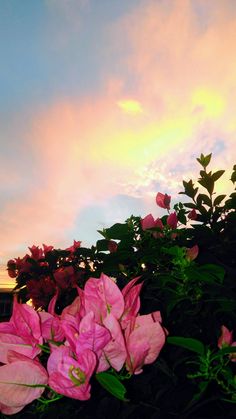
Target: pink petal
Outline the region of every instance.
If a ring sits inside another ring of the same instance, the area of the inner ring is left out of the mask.
[[[45,384],[46,386],[48,380],[48,376],[46,371],[43,367],[39,367],[37,363],[31,360],[27,361],[17,361],[0,367],[0,404],[10,407],[17,407],[24,406],[27,404],[40,397],[44,391],[44,387],[27,387],[27,385]]]
[[[120,371],[123,366],[125,361],[127,357],[127,353],[123,334],[119,323],[117,319],[110,313],[104,320],[104,324],[111,334],[112,340],[104,347],[102,356],[99,361],[99,365],[97,371],[98,372],[104,371],[111,366],[117,371]]]
[[[9,350],[13,350],[20,353],[25,355],[31,359],[38,355],[41,351],[41,349],[36,347],[31,347],[33,346],[28,343],[26,343],[24,339],[18,336],[4,333],[0,333],[0,349],[1,347],[0,356],[0,362],[3,363],[7,363],[8,361],[8,352]]]
[[[155,221],[152,215],[153,214],[149,214],[142,219],[141,220],[141,226],[143,230],[149,229],[155,227]]]
[[[105,318],[107,314],[111,313],[118,319],[122,314],[124,310],[124,300],[121,292],[116,284],[109,277],[102,273],[100,278],[89,278],[85,285],[84,292],[85,304],[85,308],[86,312],[93,311],[97,322],[101,323],[103,318]]]

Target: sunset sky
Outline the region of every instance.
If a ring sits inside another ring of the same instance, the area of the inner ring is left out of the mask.
[[[73,239],[82,240],[83,245],[90,246],[100,237],[96,230],[124,221],[132,214],[144,216],[151,212],[157,217],[164,214],[155,204],[155,196],[158,191],[172,195],[172,202],[178,201],[183,179],[197,178],[199,166],[195,159],[202,153],[213,153],[212,168],[229,170],[219,186],[219,191],[230,190],[228,179],[230,170],[235,163],[236,115],[236,0],[46,0],[36,1],[0,0],[0,45],[1,53],[0,76],[0,140],[1,144],[0,161],[0,264],[5,264],[9,258],[23,256],[31,245],[45,244],[63,248],[71,246]]]

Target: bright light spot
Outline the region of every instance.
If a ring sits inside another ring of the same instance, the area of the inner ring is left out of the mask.
[[[193,104],[195,108],[198,107],[203,108],[203,112],[207,115],[205,116],[214,117],[218,117],[223,112],[225,107],[225,103],[223,99],[217,92],[208,89],[204,89],[200,88],[202,89],[196,89],[193,94],[192,98]]]
[[[117,103],[117,104],[122,111],[129,114],[138,114],[143,112],[142,106],[141,105],[138,101],[134,100],[122,100],[118,102]]]

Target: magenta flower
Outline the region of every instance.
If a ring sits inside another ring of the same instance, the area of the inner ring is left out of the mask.
[[[186,249],[186,256],[187,260],[191,261],[197,258],[199,252],[199,248],[198,245],[194,245],[193,247]]]
[[[159,354],[165,342],[165,333],[158,320],[156,322],[157,316],[153,316],[150,314],[135,317],[131,320],[129,325],[125,331],[126,344],[128,355],[126,362],[126,367],[129,372],[133,374],[138,374],[142,372],[142,368],[144,364],[149,364],[155,361]]]
[[[76,276],[74,270],[72,266],[65,266],[67,267],[62,267],[57,269],[54,273],[54,278],[58,286],[62,289],[66,289],[70,287],[73,287],[76,283]]]
[[[79,356],[80,356],[83,351],[87,349],[91,350],[96,354],[98,358],[101,356],[102,350],[111,339],[110,332],[106,328],[95,322],[95,317],[93,312],[89,312],[84,316],[79,325],[77,325],[74,321],[74,325],[68,323],[68,319],[62,320],[62,326],[65,333],[66,338],[72,350]]]
[[[226,326],[222,325],[221,328],[221,334],[218,340],[218,346],[220,349],[226,347],[236,347],[236,340],[234,343],[233,340],[233,331],[229,331],[229,330]],[[229,359],[230,357],[231,361],[236,362],[236,349],[234,353],[229,354]]]
[[[31,257],[35,260],[37,261],[38,260],[42,258],[43,258],[43,250],[37,246],[33,245],[32,247],[28,247],[28,249],[29,249],[31,253]]]
[[[75,252],[78,247],[79,249],[81,245],[81,241],[78,241],[74,240],[73,245],[66,249],[67,250],[71,252],[72,253],[74,253]]]
[[[188,214],[188,218],[191,220],[196,220],[197,218],[197,213],[195,209],[192,209]]]
[[[104,326],[110,331],[111,339],[103,349],[102,354],[99,360],[99,364],[97,370],[97,372],[105,371],[111,367],[115,369],[116,371],[120,371],[124,364],[127,357],[127,353],[123,334],[121,328],[120,324],[116,318],[110,313],[103,321]]]
[[[55,391],[68,397],[80,400],[86,400],[90,398],[90,392],[91,386],[89,381],[96,367],[97,362],[95,353],[88,349],[84,350],[78,358],[73,355],[69,347],[64,346],[60,346],[52,352],[48,360],[47,367],[49,375],[49,386]]]
[[[140,293],[143,283],[143,282],[139,284],[135,285],[136,283],[140,278],[140,276],[139,276],[130,281],[129,282],[122,290],[122,294],[124,298],[124,304],[125,302],[124,311],[121,320],[122,328],[125,328],[129,320],[137,315],[139,311],[140,307]]]
[[[84,291],[85,309],[87,313],[91,311],[95,314],[95,318],[96,322],[101,323],[108,313],[112,313],[118,320],[123,313],[124,309],[124,299],[122,294],[117,285],[106,275],[102,273],[100,278],[89,278],[85,285]]]
[[[164,227],[162,222],[161,219],[157,218],[155,221],[154,218],[152,215],[153,214],[148,214],[147,216],[142,219],[141,220],[141,225],[143,230],[148,230],[146,229],[154,228],[158,227],[159,229],[163,230]],[[153,232],[153,236],[156,238],[161,237],[163,237],[163,233],[159,232]]]
[[[9,322],[0,323],[0,345],[1,349],[0,354],[0,362],[7,363],[8,350],[13,350],[34,359],[42,350],[37,345],[43,343],[40,320],[38,313],[32,307],[25,304],[19,304],[15,297],[13,305],[13,313]]]
[[[0,412],[9,415],[17,413],[24,408],[24,406],[30,403],[41,396],[44,391],[44,387],[41,385],[46,385],[48,381],[48,376],[47,372],[39,362],[28,358],[13,351],[9,351],[8,359],[9,363],[6,365],[0,366]],[[30,387],[38,385],[41,387]]]
[[[49,313],[44,311],[40,311],[39,314],[41,322],[41,326],[42,334],[43,339],[49,341],[55,341],[55,342],[59,341],[63,341],[65,336],[64,337],[64,332],[61,326],[60,320],[57,316],[53,316],[53,315]]]
[[[167,195],[168,194],[163,194],[159,192],[158,192],[156,196],[156,202],[158,206],[162,208],[167,209],[168,209],[169,211],[170,207],[171,196]]]
[[[176,213],[177,212],[174,212],[170,214],[167,218],[167,225],[172,229],[176,229],[177,227],[178,219]]]

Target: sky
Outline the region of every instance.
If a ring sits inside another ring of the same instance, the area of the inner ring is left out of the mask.
[[[0,7],[0,181],[0,263],[3,267],[7,260],[26,254],[29,246],[47,244],[59,248],[69,247],[74,240],[81,240],[84,246],[92,246],[100,237],[97,230],[110,226],[116,222],[124,222],[131,214],[143,216],[151,213],[156,217],[163,215],[162,210],[155,205],[155,196],[158,191],[171,194],[173,203],[183,197],[177,193],[182,190],[182,180],[197,179],[199,168],[196,158],[201,154],[213,153],[212,169],[226,169],[226,177],[219,183],[218,192],[233,191],[228,180],[230,171],[235,163],[236,109],[236,0],[47,0],[35,1],[1,0]]]

